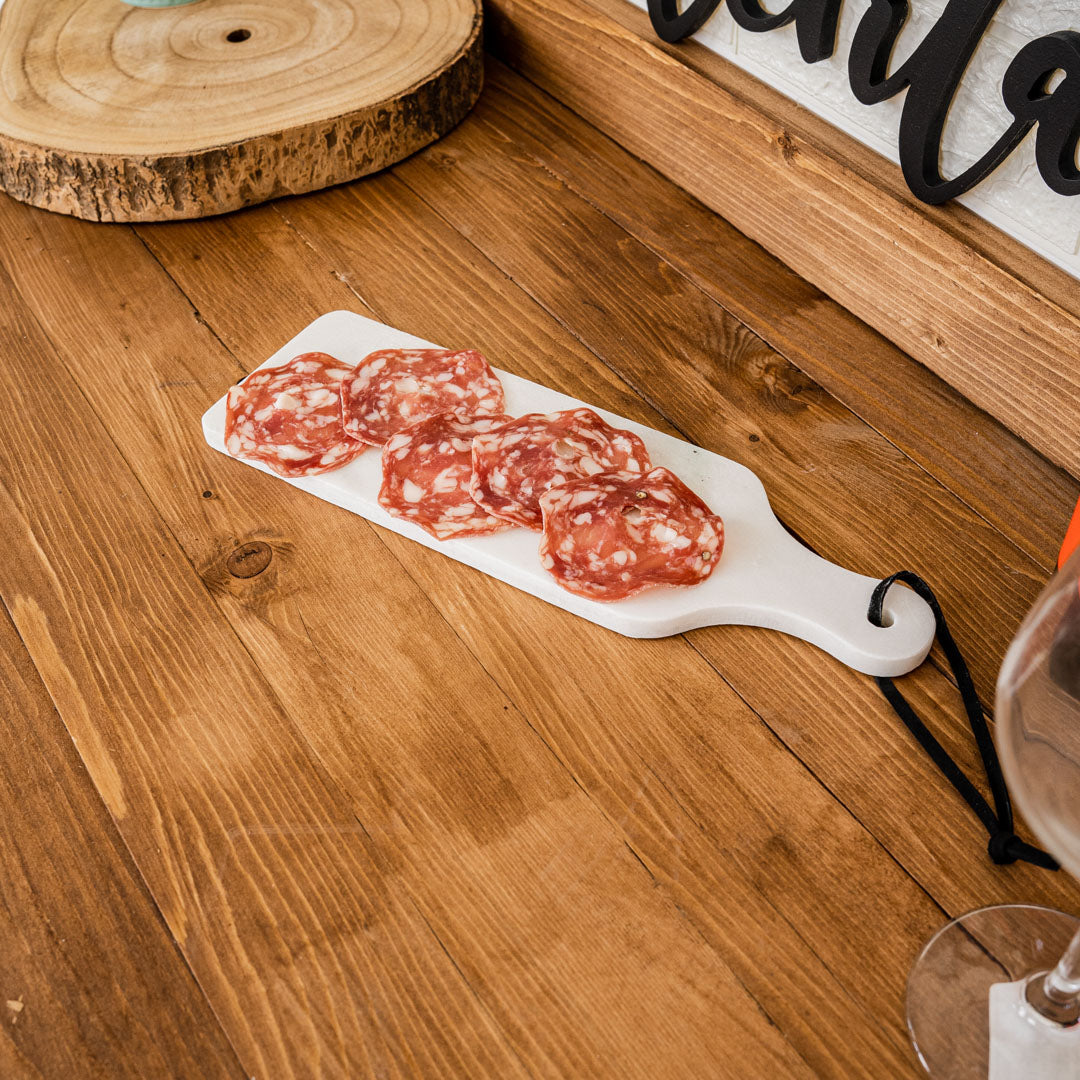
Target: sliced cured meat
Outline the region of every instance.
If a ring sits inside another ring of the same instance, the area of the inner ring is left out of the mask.
[[[687,586],[701,583],[712,573],[722,553],[724,537],[722,520],[693,492],[666,468],[655,468],[644,474],[622,471],[577,479],[547,491],[540,499],[543,516],[543,535],[539,549],[541,562],[563,587],[574,593],[598,601],[617,601],[654,586]]]
[[[472,439],[510,420],[509,416],[470,417],[464,414],[446,414],[419,421],[394,434],[383,448],[382,463],[383,480],[378,501],[392,515],[412,521],[440,540],[486,535],[510,528],[509,522],[490,515],[473,501],[470,492],[472,472]]]
[[[612,427],[590,408],[581,408],[548,414],[529,414],[514,420],[490,434],[478,436],[473,443],[473,499],[491,514],[537,530],[542,522],[539,498],[545,491],[574,479],[611,471],[643,472],[650,467],[649,456],[641,439],[633,433]]]
[[[458,412],[473,416],[501,414],[505,408],[502,385],[484,357],[476,350],[408,349],[388,349],[370,353],[342,384],[343,421],[347,434],[363,442],[381,446],[396,432],[407,425],[432,416]]]
[[[322,474],[347,464],[368,447],[346,435],[342,425],[340,395],[341,382],[353,369],[326,353],[305,353],[278,367],[259,369],[228,391],[225,433],[226,448],[231,455],[264,463],[281,476],[292,478]]]

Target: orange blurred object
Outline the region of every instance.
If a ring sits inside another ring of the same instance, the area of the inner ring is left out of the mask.
[[[1060,569],[1080,544],[1080,501],[1078,501],[1068,528],[1058,559],[1058,569]]]

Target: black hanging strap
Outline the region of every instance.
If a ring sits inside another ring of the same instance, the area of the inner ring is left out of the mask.
[[[908,571],[900,571],[881,581],[873,592],[868,613],[869,622],[882,627],[882,610],[886,592],[897,580],[906,584],[928,603],[934,615],[938,639],[956,679],[989,785],[994,804],[993,809],[910,706],[891,678],[877,677],[876,682],[902,721],[948,780],[979,818],[990,835],[987,851],[994,862],[1003,865],[1022,860],[1047,869],[1058,870],[1058,863],[1050,855],[1022,841],[1015,833],[1011,802],[994,744],[968,667],[948,628],[941,608],[933,592],[922,578]]]

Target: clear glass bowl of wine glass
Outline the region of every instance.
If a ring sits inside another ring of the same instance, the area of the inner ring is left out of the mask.
[[[1080,921],[1070,914],[1032,905],[999,905],[968,913],[943,927],[926,946],[910,972],[907,996],[908,1025],[917,1056],[934,1080],[1080,1080]],[[1013,799],[1043,846],[1061,863],[1062,870],[1080,879],[1080,547],[1046,586],[1009,647],[999,676],[996,699],[996,743]]]

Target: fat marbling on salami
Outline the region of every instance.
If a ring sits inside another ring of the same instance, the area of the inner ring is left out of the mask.
[[[622,471],[575,479],[542,495],[543,531],[539,552],[542,565],[570,592],[598,601],[618,601],[655,586],[690,586],[704,581],[713,571],[722,553],[724,538],[723,523],[696,494],[666,468],[657,467],[644,474]]]
[[[440,540],[487,535],[512,527],[507,521],[492,516],[474,502],[470,493],[472,473],[472,439],[510,420],[504,415],[472,417],[462,413],[451,413],[423,419],[404,428],[392,436],[383,448],[382,463],[383,478],[378,501],[390,514],[413,522]]]
[[[435,415],[460,412],[473,416],[501,414],[505,408],[502,385],[482,354],[474,350],[416,349],[385,349],[368,354],[342,384],[342,407],[346,433],[365,443],[381,446],[396,432],[405,426]]]
[[[539,499],[545,491],[573,479],[611,471],[645,472],[650,466],[649,456],[641,439],[633,433],[610,426],[592,409],[583,407],[549,414],[532,413],[518,418],[489,434],[477,436],[473,442],[473,499],[492,514],[529,528],[540,529],[542,521]]]
[[[343,466],[367,449],[366,445],[348,437],[342,426],[340,391],[342,381],[353,369],[326,353],[313,352],[299,355],[280,367],[259,369],[231,388],[227,397],[225,435],[227,451],[234,456],[262,462],[281,476],[292,478],[318,475]]]

